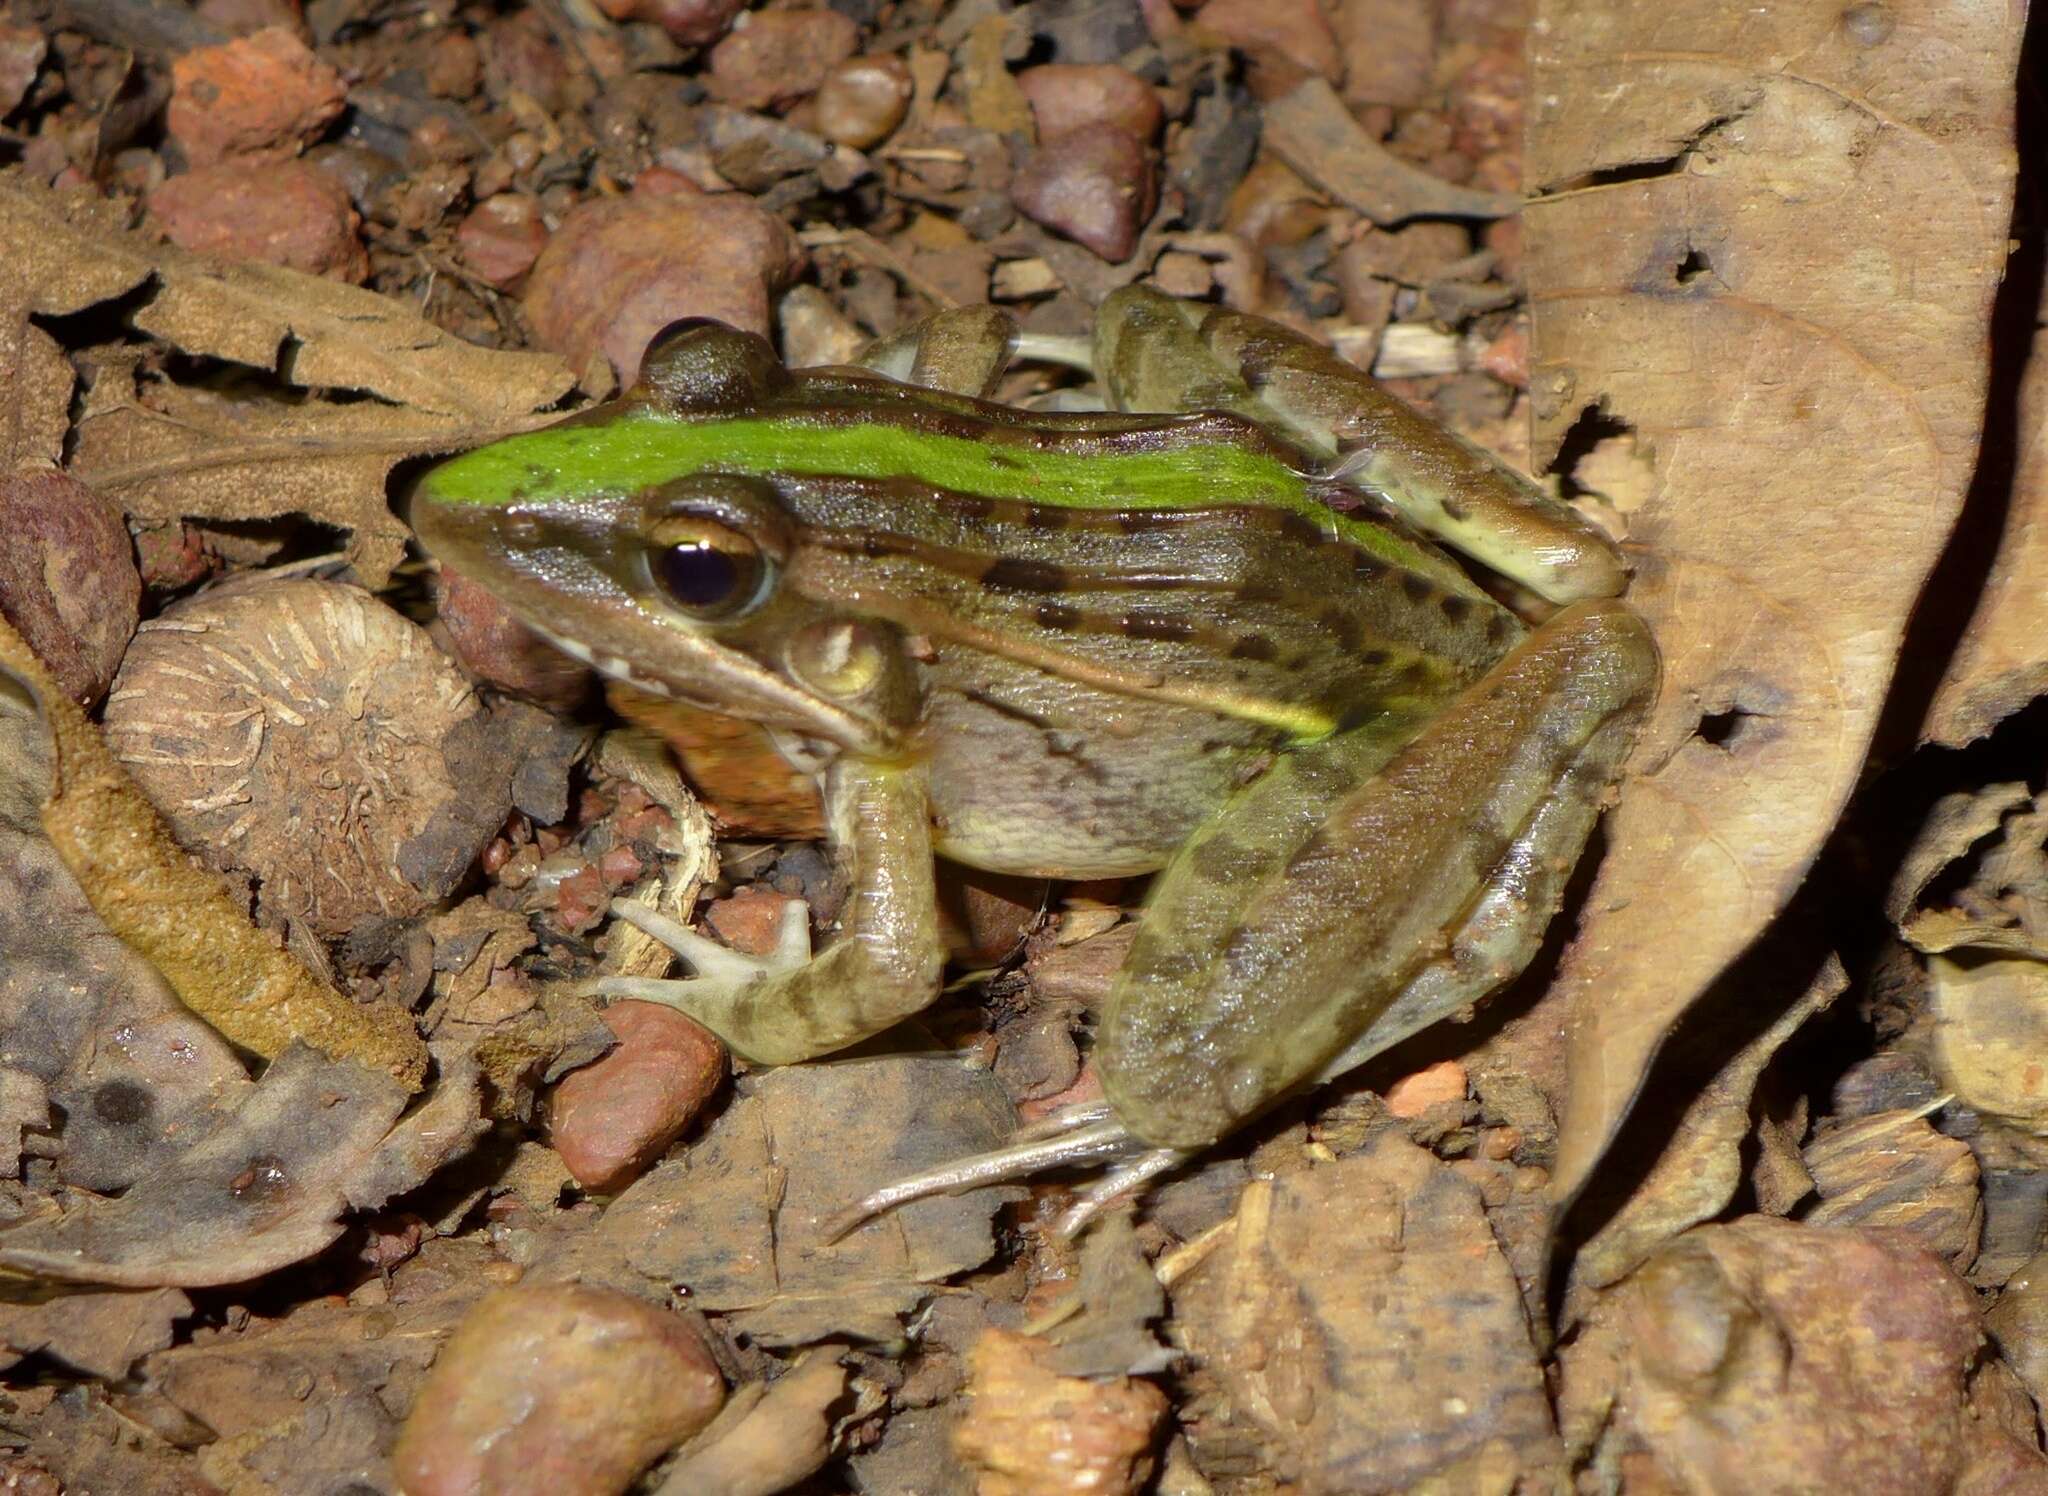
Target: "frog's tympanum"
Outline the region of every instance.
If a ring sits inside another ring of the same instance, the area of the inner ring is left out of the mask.
[[[1071,356],[989,308],[942,313],[870,350],[860,368],[785,370],[763,339],[710,322],[679,323],[648,352],[637,387],[614,403],[446,462],[421,480],[412,517],[426,546],[568,652],[633,685],[766,726],[791,759],[821,775],[833,840],[852,887],[835,938],[813,956],[805,910],[794,906],[776,955],[748,959],[630,904],[618,908],[689,961],[694,978],[609,980],[605,991],[678,1006],[754,1062],[796,1062],[862,1041],[931,1003],[942,976],[932,856],[999,872],[1090,879],[1156,873],[1140,931],[1102,1013],[1094,1052],[1108,1100],[1051,1135],[866,1202],[1087,1158],[1122,1160],[1096,1189],[1101,1200],[1224,1136],[1290,1090],[1339,1073],[1506,982],[1530,960],[1655,687],[1658,659],[1644,624],[1616,600],[1626,573],[1612,545],[1567,507],[1414,412],[1328,350],[1264,320],[1131,287],[1101,306],[1091,359],[1112,411],[1036,413],[986,400],[1011,353]],[[1555,606],[1533,628],[1476,582],[1439,541]]]

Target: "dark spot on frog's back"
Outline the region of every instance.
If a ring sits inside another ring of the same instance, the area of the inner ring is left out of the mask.
[[[1122,631],[1131,638],[1170,642],[1185,642],[1195,637],[1196,626],[1185,620],[1157,613],[1130,612],[1121,619]]]
[[[1463,623],[1472,612],[1472,604],[1470,600],[1454,594],[1447,593],[1439,598],[1438,605],[1446,620],[1454,624]]]
[[[1192,870],[1203,879],[1218,884],[1234,884],[1253,880],[1269,874],[1277,861],[1277,853],[1267,848],[1243,845],[1224,834],[1216,834],[1199,843],[1190,853]]]
[[[1024,557],[999,557],[981,573],[984,585],[1008,590],[1051,593],[1066,590],[1069,584],[1067,571],[1058,564]]]
[[[1277,648],[1269,638],[1258,634],[1246,634],[1236,640],[1230,652],[1231,658],[1241,660],[1263,663],[1269,663],[1276,659],[1278,654]]]
[[[996,509],[996,501],[986,496],[950,490],[941,490],[938,496],[941,507],[957,518],[979,521],[989,519]]]
[[[1428,580],[1412,572],[1404,572],[1399,580],[1403,592],[1410,601],[1420,603],[1428,599],[1435,589]]]
[[[1321,614],[1321,622],[1339,646],[1347,652],[1355,651],[1361,642],[1362,634],[1359,622],[1342,608],[1332,606],[1324,609]]]
[[[1283,538],[1294,544],[1306,547],[1320,547],[1328,538],[1321,527],[1305,516],[1287,511],[1278,520],[1277,528]]]

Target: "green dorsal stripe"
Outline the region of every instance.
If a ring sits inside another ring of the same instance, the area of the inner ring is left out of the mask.
[[[502,507],[528,500],[551,503],[644,490],[699,472],[905,478],[961,493],[1048,506],[1105,509],[1243,506],[1288,510],[1381,559],[1471,593],[1470,584],[1443,560],[1375,527],[1337,514],[1311,496],[1306,477],[1271,455],[1225,441],[1167,442],[1155,449],[1105,452],[1094,437],[1091,451],[1065,451],[993,435],[987,440],[917,429],[880,419],[845,422],[771,416],[686,421],[635,410],[602,424],[567,424],[507,438],[442,464],[423,479],[422,496],[439,504]]]

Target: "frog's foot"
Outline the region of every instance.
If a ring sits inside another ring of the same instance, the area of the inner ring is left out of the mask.
[[[658,1003],[675,1008],[716,1030],[722,1030],[721,1019],[747,994],[760,984],[804,967],[811,959],[809,912],[804,900],[791,900],[781,911],[774,950],[761,957],[728,948],[639,903],[617,898],[610,904],[610,912],[654,938],[688,963],[696,974],[688,978],[604,977],[594,985],[599,995]]]
[[[1055,1230],[1063,1237],[1072,1237],[1113,1202],[1192,1156],[1187,1150],[1148,1147],[1117,1120],[1107,1102],[1068,1108],[1019,1133],[1017,1141],[1003,1148],[957,1160],[889,1183],[863,1198],[827,1225],[827,1241],[837,1240],[871,1218],[918,1199],[1030,1177],[1055,1168],[1100,1162],[1111,1167],[1060,1217]]]

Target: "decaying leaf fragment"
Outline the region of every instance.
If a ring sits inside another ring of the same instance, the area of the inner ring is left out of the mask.
[[[330,1244],[341,1231],[339,1217],[351,1207],[378,1205],[396,1189],[411,1187],[471,1135],[462,1120],[475,1114],[474,1086],[446,1079],[426,1108],[400,1124],[408,1089],[388,1074],[296,1044],[278,1058],[232,1114],[117,1200],[95,1199],[0,1230],[0,1266],[50,1280],[134,1287],[212,1285],[245,1281],[306,1258]]]
[[[1194,1358],[1181,1420],[1202,1466],[1257,1469],[1313,1491],[1405,1490],[1436,1482],[1448,1490],[1513,1489],[1518,1477],[1542,1487],[1559,1458],[1550,1411],[1517,1284],[1489,1229],[1476,1186],[1397,1132],[1387,1130],[1339,1161],[1249,1185],[1211,1253],[1174,1283],[1172,1335]]]
[[[552,355],[496,352],[462,342],[391,299],[326,279],[256,262],[219,263],[124,231],[97,205],[0,177],[0,333],[0,352],[20,355],[33,399],[0,415],[0,453],[18,467],[55,461],[61,455],[71,378],[59,348],[27,318],[70,316],[121,297],[137,298],[131,324],[188,354],[240,364],[303,390],[363,391],[377,400],[356,403],[233,401],[181,388],[158,376],[139,381],[130,363],[108,359],[81,415],[70,470],[135,517],[257,519],[297,512],[354,533],[352,558],[369,584],[380,584],[401,555],[407,532],[388,509],[383,479],[403,458],[481,444],[563,397],[574,381],[566,367]]]
[[[278,944],[251,926],[214,875],[191,864],[82,712],[57,687],[12,629],[0,623],[0,684],[32,699],[53,739],[51,787],[41,815],[45,831],[106,926],[162,973],[182,1002],[237,1044],[270,1058],[298,1040],[335,1056],[352,1058],[395,1077],[405,1093],[417,1088],[425,1074],[427,1054],[409,1014],[395,1008],[357,1004],[318,979]]]
[[[1988,578],[1931,707],[1922,735],[1925,741],[1956,747],[1986,734],[2002,720],[2048,691],[2048,514],[2048,306],[2037,317],[2034,345],[2019,398],[2018,455],[2002,538]]]
[[[2013,169],[2012,84],[2020,28],[2014,11],[1971,4],[1733,8],[1707,0],[1653,6],[1550,2],[1533,26],[1529,171],[1537,196],[1526,212],[1537,456],[1556,464],[1572,433],[1633,451],[1637,484],[1606,496],[1628,516],[1634,604],[1657,633],[1667,675],[1606,834],[1610,849],[1558,978],[1577,1010],[1554,1190],[1576,1194],[1634,1098],[1649,1060],[1678,1013],[1759,934],[1797,888],[1858,778],[1909,614],[1952,525],[1972,468],[1986,383],[1985,331],[2006,251]]]
[[[1775,1054],[1812,1015],[1830,1005],[1848,983],[1839,962],[1830,960],[1804,993],[1757,1036],[1744,1045],[1696,1089],[1680,1085],[1691,1097],[1670,1141],[1618,1211],[1573,1257],[1565,1319],[1574,1319],[1585,1307],[1587,1293],[1622,1279],[1670,1238],[1725,1209],[1743,1178],[1742,1150],[1752,1131],[1751,1103],[1761,1072]],[[1721,1053],[1714,1036],[1707,1035],[1701,1046],[1709,1056]],[[1683,1059],[1683,1034],[1664,1060]]]
[[[949,1158],[988,1149],[1007,1139],[1015,1114],[994,1079],[948,1055],[924,1053],[772,1069],[752,1077],[702,1141],[641,1177],[608,1208],[583,1276],[620,1272],[687,1288],[694,1305],[721,1313],[763,1345],[798,1345],[836,1336],[888,1341],[900,1334],[900,1317],[931,1293],[928,1284],[985,1262],[995,1246],[989,1217],[1016,1189],[1002,1186],[920,1201],[871,1221],[837,1242],[826,1240],[831,1222],[866,1191]]]

